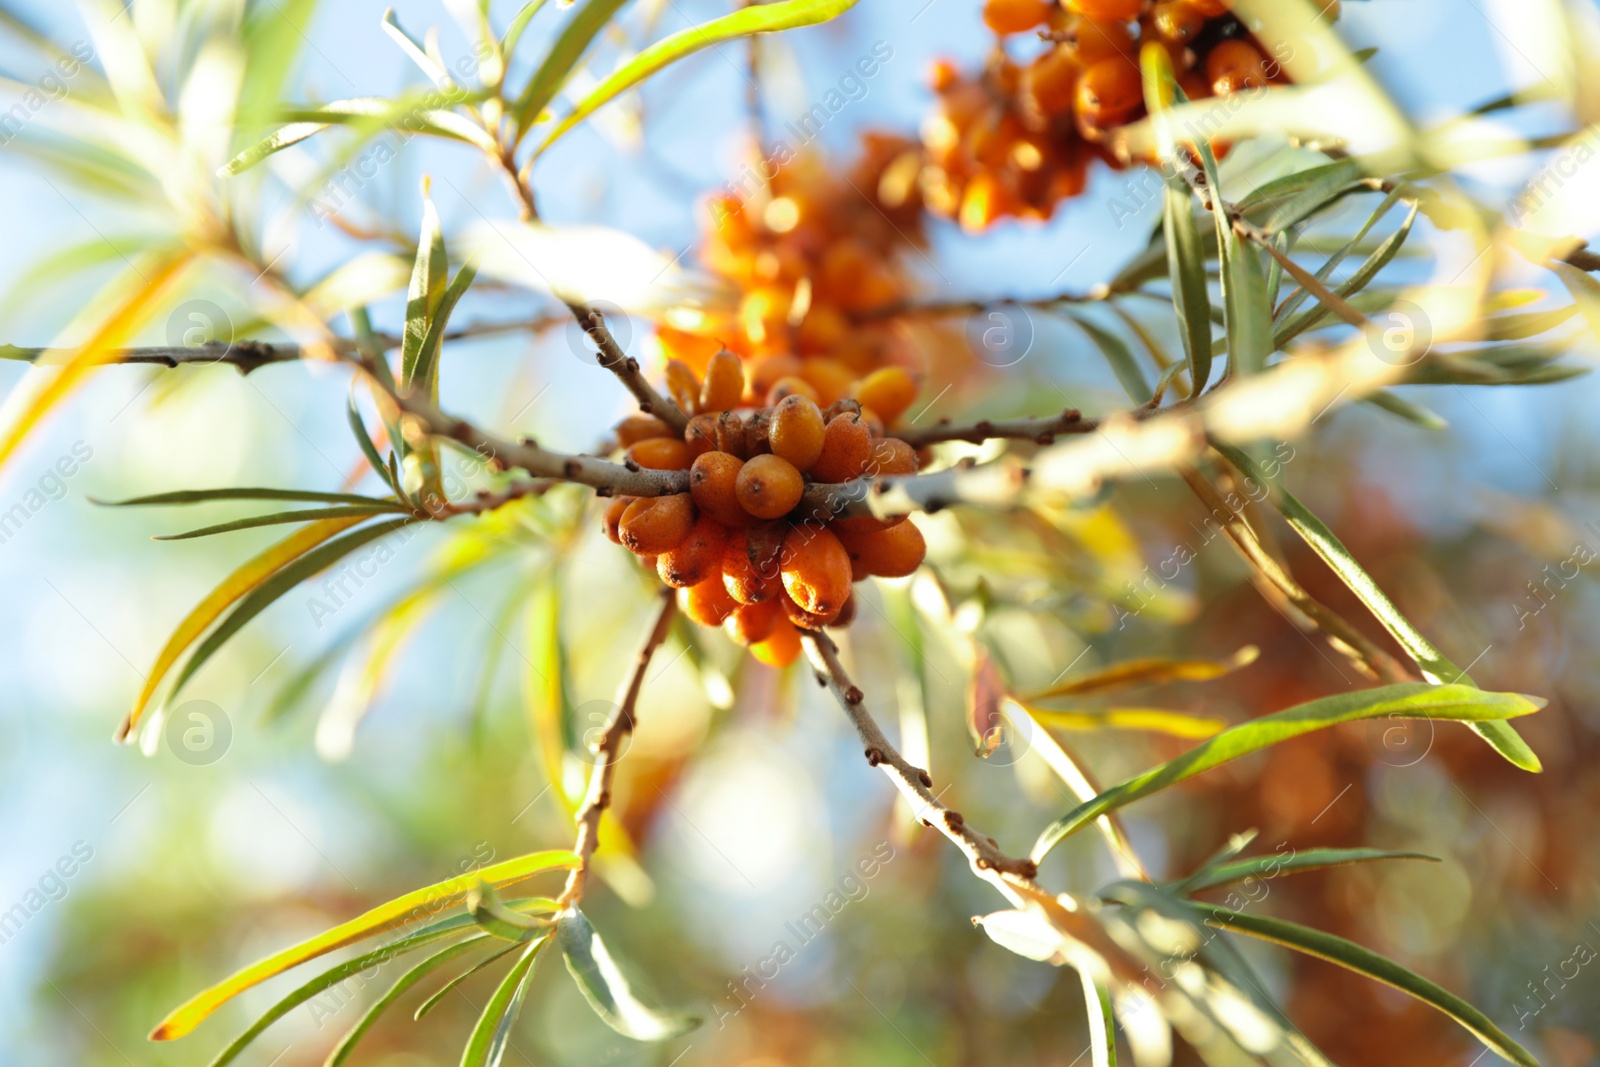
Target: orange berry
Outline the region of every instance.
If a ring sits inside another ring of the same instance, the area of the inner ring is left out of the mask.
[[[1092,127],[1103,128],[1120,124],[1135,114],[1143,104],[1141,76],[1137,65],[1119,56],[1101,60],[1088,67],[1078,82],[1076,101],[1079,116]]]
[[[725,590],[720,570],[698,584],[679,590],[677,596],[679,606],[687,617],[703,626],[712,627],[721,625],[739,606]]]
[[[1206,16],[1186,0],[1160,0],[1152,10],[1152,22],[1158,34],[1165,39],[1176,44],[1185,45],[1195,39],[1205,26]]]
[[[884,577],[904,577],[913,573],[921,565],[926,553],[925,540],[914,522],[907,520],[885,530],[861,533],[846,530],[839,533],[838,538],[852,563],[869,574]]]
[[[796,329],[796,347],[803,353],[827,352],[843,340],[854,327],[848,318],[839,310],[830,304],[814,304]],[[811,359],[803,362],[809,364]]]
[[[788,526],[782,523],[771,523],[746,530],[732,530],[728,536],[723,557],[723,577],[726,590],[738,602],[744,604],[760,603],[772,599],[780,590],[780,558]]]
[[[844,605],[836,617],[827,625],[833,628],[842,628],[851,624],[855,618],[857,606],[853,591],[851,595],[847,598]]]
[[[1190,6],[1194,8],[1201,14],[1207,18],[1215,18],[1227,14],[1231,7],[1231,0],[1185,0]]]
[[[1269,82],[1265,58],[1259,50],[1247,40],[1229,39],[1218,43],[1206,57],[1205,72],[1214,92],[1220,96],[1238,92],[1244,89],[1264,87]]]
[[[696,413],[701,387],[699,380],[691,368],[680,359],[668,359],[664,376],[668,394],[673,401],[686,416]]]
[[[920,464],[916,451],[904,441],[897,438],[885,437],[874,442],[869,470],[873,476],[914,474],[919,470]]]
[[[1071,54],[1079,64],[1086,67],[1105,59],[1121,57],[1131,63],[1135,61],[1137,50],[1133,33],[1126,23],[1118,21],[1100,21],[1079,16],[1070,20],[1064,28],[1064,42]]]
[[[1040,0],[986,0],[981,14],[986,25],[996,33],[1002,35],[1024,32],[1043,23],[1049,15],[1052,6]]]
[[[753,657],[767,666],[777,669],[785,668],[797,659],[801,651],[800,635],[794,626],[786,619],[779,616],[767,638],[750,644],[750,651]]]
[[[697,585],[713,577],[720,577],[721,562],[727,537],[727,528],[709,516],[701,516],[693,525],[688,535],[676,546],[659,554],[657,562],[657,574],[664,583],[675,588],[682,588]]]
[[[770,388],[765,398],[766,405],[774,406],[787,396],[794,395],[806,396],[814,402],[818,401],[818,395],[814,387],[803,378],[797,375],[782,377]]]
[[[762,640],[769,636],[780,621],[787,623],[782,614],[781,608],[775,599],[759,603],[738,605],[725,619],[723,624],[726,631],[733,640],[742,645],[749,645]]]
[[[717,447],[720,451],[742,458],[747,457],[745,421],[737,412],[725,411],[718,415],[716,431]]]
[[[746,368],[746,397],[752,400],[765,397],[775,382],[786,376],[797,375],[801,372],[802,362],[798,357],[786,354],[761,356],[749,362]]]
[[[794,626],[804,630],[819,630],[833,623],[840,611],[825,615],[806,612],[786,594],[779,599],[781,607],[785,615]]]
[[[984,230],[997,219],[1003,217],[1006,213],[1003,207],[1003,196],[999,180],[992,172],[986,170],[977,174],[967,185],[962,194],[959,211],[958,220],[963,230],[969,233],[978,233]]]
[[[786,460],[800,471],[808,470],[821,455],[826,426],[821,411],[812,399],[797,394],[786,397],[775,406],[769,436],[770,445],[774,454]]]
[[[690,469],[690,493],[697,508],[725,525],[740,526],[748,523],[748,516],[737,501],[736,484],[743,461],[725,452],[713,451],[697,457]]]
[[[691,418],[684,432],[684,439],[693,458],[716,450],[716,430],[717,420],[715,415],[710,413],[702,413]]]
[[[664,421],[652,415],[636,414],[623,419],[616,428],[616,435],[619,446],[625,449],[643,440],[673,436],[671,429]]]
[[[797,505],[804,490],[804,479],[793,464],[780,456],[769,453],[753,457],[744,464],[736,478],[736,494],[738,502],[746,512],[758,518],[775,519],[785,515]]]
[[[648,439],[636,443],[627,450],[627,456],[644,469],[675,470],[687,469],[694,458],[689,445],[685,441],[670,437]]]
[[[1024,70],[1023,91],[1042,114],[1054,116],[1069,111],[1073,102],[1076,83],[1080,68],[1070,48],[1058,47],[1045,52]]]
[[[851,571],[849,556],[836,534],[826,528],[806,525],[792,528],[784,540],[781,564],[781,575],[784,589],[799,607],[812,614],[831,615],[839,610],[850,593]]]
[[[1126,22],[1138,17],[1144,5],[1144,0],[1066,0],[1070,10],[1096,20]]]
[[[770,407],[752,411],[745,420],[745,442],[747,459],[771,452],[769,436],[772,416]]]
[[[718,412],[735,408],[740,402],[744,389],[744,371],[740,359],[732,352],[722,349],[712,356],[707,366],[699,397],[699,410],[706,412]]]
[[[820,406],[826,406],[847,395],[856,376],[838,360],[822,357],[805,360],[799,375],[816,390],[816,403]]]
[[[617,544],[622,544],[619,528],[622,517],[626,509],[636,498],[628,496],[621,496],[610,501],[605,509],[603,517],[603,529],[608,539]]]
[[[654,555],[673,549],[686,538],[694,524],[694,506],[688,493],[639,498],[628,505],[620,519],[619,534],[622,544],[638,555]]]
[[[864,408],[871,408],[887,423],[892,423],[909,408],[918,395],[919,387],[909,372],[903,367],[893,366],[878,369],[857,383],[852,392]]]
[[[870,461],[872,446],[872,439],[866,423],[855,413],[842,413],[828,422],[825,429],[822,450],[809,472],[814,481],[829,483],[845,482],[860,476]]]

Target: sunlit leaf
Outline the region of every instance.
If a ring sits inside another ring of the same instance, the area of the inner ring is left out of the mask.
[[[1247,477],[1270,489],[1273,502],[1291,526],[1384,626],[1412,659],[1428,681],[1472,684],[1466,673],[1442,655],[1405,617],[1331,530],[1285,489],[1274,483],[1244,450],[1220,444],[1216,448]],[[1471,727],[1506,759],[1524,770],[1540,771],[1540,761],[1509,723],[1492,721],[1473,722]],[[1488,716],[1489,721],[1506,716]]]
[[[1132,351],[1123,340],[1085,316],[1068,313],[1067,316],[1087,334],[1101,352],[1126,393],[1138,405],[1148,401],[1153,394],[1144,372],[1136,360]]]
[[[414,1020],[420,1020],[437,1006],[447,995],[473,976],[522,946],[522,943],[514,943],[488,955],[447,982],[418,1006],[413,1015]]]
[[[854,6],[857,0],[777,0],[773,2],[749,5],[700,25],[674,33],[639,52],[587,93],[568,116],[547,136],[538,151],[542,152],[569,130],[606,103],[666,67],[698,51],[729,41],[764,33],[770,33],[828,21]]]
[[[374,935],[433,915],[458,902],[480,881],[500,889],[544,872],[577,866],[578,857],[568,850],[550,850],[529,854],[463,874],[405,894],[326,931],[246,967],[220,983],[202,991],[168,1015],[150,1035],[152,1040],[170,1040],[182,1037],[223,1004],[240,993],[296,965]],[[463,926],[476,925],[470,916],[464,914],[453,920]]]
[[[535,123],[566,81],[597,35],[628,0],[587,0],[568,20],[548,53],[510,109],[517,122],[516,135],[518,142]]]
[[[500,940],[518,943],[524,943],[550,929],[551,922],[531,918],[507,907],[499,900],[492,887],[483,882],[471,888],[466,898],[466,906],[469,914],[488,934]]]
[[[180,505],[218,501],[249,500],[272,500],[380,506],[394,503],[383,499],[354,494],[317,492],[306,490],[248,487],[226,487],[217,489],[172,491],[115,501],[94,500],[98,505],[115,507],[130,506]]]
[[[318,521],[328,518],[351,517],[371,517],[377,515],[410,511],[399,505],[344,505],[330,507],[290,511],[241,519],[176,534],[155,536],[154,540],[165,541],[184,540],[239,530],[292,523]]]
[[[1363,402],[1388,412],[1424,429],[1437,431],[1448,428],[1448,422],[1430,409],[1390,390],[1379,390],[1363,398]]]
[[[1431,685],[1424,683],[1401,683],[1393,685],[1323,698],[1236,725],[1183,755],[1111,788],[1052,823],[1040,837],[1033,850],[1033,859],[1041,859],[1058,843],[1101,814],[1129,804],[1221,764],[1300,735],[1347,722],[1380,718],[1420,718],[1478,723],[1529,714],[1544,706],[1543,699],[1516,694],[1486,692],[1467,685]]]
[[[403,338],[400,385],[408,387],[419,382],[425,392],[432,393],[433,380],[422,363],[424,343],[434,316],[444,298],[447,286],[447,260],[439,215],[425,188],[423,198],[423,216],[421,233],[407,297],[405,326]]]
[[[1125,707],[1091,710],[1048,710],[1026,705],[1029,714],[1040,724],[1057,729],[1087,731],[1106,729],[1119,729],[1156,732],[1178,737],[1195,739],[1213,736],[1227,726],[1224,720],[1157,708]]]
[[[1362,165],[1357,159],[1347,158],[1287,175],[1260,185],[1236,205],[1239,211],[1268,234],[1273,234],[1299,223],[1320,209],[1329,206],[1350,190],[1361,187],[1366,176]]]
[[[602,1020],[622,1035],[641,1041],[658,1041],[681,1035],[700,1025],[701,1019],[687,1014],[663,1012],[648,1007],[639,1001],[599,936],[582,913],[573,908],[557,918],[557,938],[569,969],[585,997]]]
[[[526,990],[538,956],[549,939],[541,938],[530,943],[504,977],[480,1015],[463,1052],[461,1067],[499,1067],[509,1041],[511,1032],[526,994]]]
[[[1252,645],[1245,645],[1225,660],[1146,658],[1122,661],[1085,675],[1070,678],[1020,699],[1031,703],[1063,696],[1079,696],[1135,686],[1212,680],[1248,666],[1259,657],[1259,649]]]
[[[1097,982],[1094,976],[1085,970],[1079,970],[1079,977],[1083,989],[1089,1026],[1093,1067],[1116,1067],[1115,1023],[1109,992]]]
[[[1538,1061],[1480,1011],[1459,997],[1397,963],[1343,938],[1269,916],[1243,913],[1209,905],[1196,905],[1193,911],[1208,924],[1256,937],[1336,964],[1402,991],[1446,1014],[1470,1032],[1492,1051],[1523,1067],[1538,1067]]]
[[[1251,879],[1266,880],[1288,874],[1345,865],[1392,859],[1412,859],[1438,862],[1437,858],[1423,853],[1394,851],[1368,848],[1319,848],[1258,856],[1210,865],[1173,885],[1174,891],[1188,893]]]
[[[352,1055],[367,1032],[397,1000],[424,978],[448,962],[483,945],[487,938],[479,936],[465,939],[448,946],[409,969],[386,990],[361,1016],[329,1054],[324,1067],[338,1067]]]

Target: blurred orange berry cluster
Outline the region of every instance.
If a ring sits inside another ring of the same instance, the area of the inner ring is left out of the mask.
[[[928,159],[919,184],[928,208],[976,233],[1003,216],[1048,219],[1056,204],[1083,191],[1089,164],[1098,157],[1119,170],[1129,162],[1110,150],[1109,134],[1145,115],[1138,53],[1147,42],[1166,48],[1184,93],[1192,99],[1243,92],[1286,81],[1284,70],[1231,12],[1228,0],[984,0],[983,19],[1000,39],[984,70],[969,78],[947,62],[935,63],[931,80],[940,102],[922,129]],[[1027,58],[1012,58],[1006,39],[1031,32],[1043,47]],[[1329,0],[1323,7],[1336,18],[1338,0]]]
[[[852,583],[873,575],[903,578],[920,566],[926,549],[921,533],[909,519],[834,518],[829,507],[805,507],[803,497],[808,483],[836,484],[865,476],[915,474],[923,461],[907,442],[885,435],[884,424],[897,418],[916,397],[917,385],[903,368],[881,368],[855,384],[853,398],[837,398],[824,406],[803,378],[782,378],[755,407],[744,404],[755,392],[749,366],[725,349],[708,359],[702,379],[680,361],[669,364],[668,385],[675,402],[692,417],[681,437],[655,415],[634,415],[617,426],[617,442],[629,462],[648,469],[689,470],[689,492],[656,497],[616,497],[604,511],[606,536],[634,553],[677,593],[683,613],[703,626],[719,626],[769,666],[786,666],[800,653],[800,630],[847,625],[854,616]]]

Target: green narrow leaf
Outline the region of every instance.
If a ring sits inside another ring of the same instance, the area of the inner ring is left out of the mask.
[[[1174,892],[1189,893],[1249,879],[1272,879],[1282,875],[1351,864],[1390,859],[1411,859],[1439,862],[1438,858],[1423,853],[1361,848],[1344,849],[1323,848],[1292,852],[1288,855],[1277,854],[1251,857],[1234,861],[1209,864],[1193,875],[1169,886]]]
[[[600,937],[580,911],[571,909],[557,918],[557,937],[569,970],[593,1009],[612,1028],[625,1036],[642,1041],[658,1041],[681,1035],[700,1025],[701,1019],[687,1014],[661,1012],[646,1006],[637,999]]]
[[[380,498],[352,494],[332,493],[289,489],[228,487],[219,489],[174,491],[115,501],[91,499],[97,505],[114,507],[160,505],[182,505],[215,501],[248,500],[276,500],[305,502],[355,504],[376,506],[393,505],[393,501],[386,501]]]
[[[1424,429],[1436,431],[1448,428],[1448,422],[1440,415],[1389,390],[1380,390],[1362,398],[1363,402],[1392,414]]]
[[[241,519],[172,535],[157,535],[153,539],[159,541],[171,541],[189,539],[245,529],[292,523],[318,521],[322,519],[357,516],[366,517],[407,512],[397,504],[388,506],[376,505],[348,505],[289,511]]]
[[[1205,271],[1205,254],[1192,209],[1192,196],[1182,179],[1170,178],[1166,180],[1164,216],[1169,275],[1173,280],[1173,304],[1193,384],[1193,395],[1200,395],[1210,377],[1212,364],[1210,313],[1210,298]]]
[[[508,63],[513,54],[522,34],[531,20],[544,6],[546,0],[529,0],[512,20],[501,40],[501,51]]]
[[[1088,1027],[1090,1032],[1093,1067],[1116,1067],[1115,1023],[1108,991],[1097,983],[1087,969],[1080,968],[1078,972],[1085,998]]]
[[[440,349],[449,318],[456,305],[475,279],[476,269],[470,265],[463,265],[444,292],[431,316],[418,356],[416,379],[422,381],[433,381],[437,378]]]
[[[391,480],[389,469],[379,453],[375,444],[366,429],[364,422],[356,405],[353,380],[351,393],[348,400],[347,413],[348,422],[361,450],[369,465],[390,488],[398,494],[400,490],[400,485]]]
[[[1086,317],[1066,311],[1065,316],[1081,328],[1101,352],[1128,396],[1138,405],[1148,401],[1153,394],[1149,384],[1131,349],[1123,340]]]
[[[541,920],[528,917],[510,909],[500,902],[492,887],[485,883],[481,883],[468,892],[466,903],[467,911],[487,933],[498,939],[518,943],[525,943],[533,937],[548,930],[551,924],[548,920]]]
[[[481,945],[487,938],[481,935],[459,941],[433,954],[401,975],[380,998],[367,1009],[329,1054],[324,1067],[337,1067],[351,1056],[367,1032],[398,999],[425,977],[449,961]]]
[[[225,619],[214,629],[191,655],[174,682],[167,699],[171,701],[198,669],[247,623],[288,591],[363,545],[421,520],[408,516],[373,524],[350,531],[322,544],[291,561],[244,596]]]
[[[463,1052],[461,1067],[499,1067],[522,1004],[539,953],[548,941],[547,937],[532,941],[504,977],[482,1012]]]
[[[1277,348],[1272,322],[1272,306],[1267,293],[1266,280],[1260,260],[1261,253],[1250,243],[1241,241],[1230,227],[1226,233],[1227,250],[1224,291],[1230,366],[1243,375],[1256,374],[1265,367],[1268,358]]]
[[[1556,262],[1550,265],[1574,299],[1596,341],[1600,341],[1600,283],[1590,274],[1566,263]]]
[[[399,23],[392,7],[385,11],[381,21],[382,28],[396,43],[404,54],[440,89],[449,89],[454,83],[450,76]]]
[[[1406,993],[1452,1018],[1492,1051],[1523,1067],[1538,1067],[1538,1060],[1501,1030],[1483,1013],[1461,998],[1399,964],[1355,943],[1334,935],[1268,916],[1241,913],[1214,906],[1190,906],[1208,924],[1265,940],[1341,966]]]
[[[444,296],[447,278],[447,261],[439,215],[426,189],[423,198],[423,218],[417,253],[407,297],[405,329],[402,341],[401,385],[409,389],[419,384],[431,395],[433,384],[421,365],[424,344],[434,315]]]
[[[1296,532],[1313,549],[1382,624],[1409,655],[1428,681],[1473,684],[1471,679],[1441,653],[1404,616],[1331,530],[1280,485],[1274,484],[1244,450],[1213,441],[1219,452],[1249,478],[1268,488],[1275,505]],[[1523,770],[1536,772],[1542,769],[1539,759],[1507,722],[1484,721],[1472,724],[1472,729],[1509,761]]]
[[[411,94],[395,99],[376,97],[351,98],[312,106],[295,106],[283,109],[276,117],[287,124],[240,152],[217,171],[218,177],[233,177],[254,166],[269,156],[334,125],[353,127],[366,133],[403,125],[408,132],[423,133],[472,144],[488,152],[499,152],[498,144],[488,132],[460,114],[436,105],[440,98],[439,90],[430,90],[425,94]],[[444,97],[449,104],[471,102],[482,94],[457,91]]]
[[[1360,162],[1353,157],[1310,168],[1269,181],[1258,187],[1237,204],[1238,211],[1268,234],[1277,234],[1337,201],[1353,189],[1361,188],[1366,175]]]
[[[1329,252],[1327,262],[1313,274],[1320,282],[1327,283],[1335,271],[1349,255],[1358,250],[1369,232],[1387,213],[1400,197],[1401,187],[1397,186],[1386,195],[1350,240]],[[1299,289],[1291,294],[1275,313],[1275,321],[1282,321],[1295,311],[1310,295],[1305,289]],[[1302,247],[1311,242],[1315,251],[1314,242],[1302,241]]]
[[[516,118],[516,140],[520,142],[561,88],[601,30],[624,5],[628,0],[588,0],[569,19],[544,60],[535,72],[511,109]]]
[[[645,80],[662,69],[698,51],[729,41],[764,33],[770,33],[829,21],[854,6],[857,0],[779,0],[768,3],[752,4],[703,24],[674,33],[639,52],[591,90],[547,137],[538,150],[539,154],[589,115],[621,93]]]
[[[450,980],[436,992],[419,1005],[413,1016],[413,1020],[420,1020],[441,1002],[447,994],[478,973],[520,947],[520,944],[511,944],[487,956]]]
[[[1414,204],[1408,217],[1398,230],[1378,246],[1349,279],[1332,290],[1340,297],[1349,298],[1360,292],[1395,256],[1408,237],[1418,211]],[[1328,309],[1320,304],[1278,327],[1274,341],[1280,347],[1318,323],[1329,314]],[[1285,302],[1284,311],[1288,310],[1295,297],[1303,298],[1308,293],[1303,289]],[[1323,280],[1320,271],[1317,279]]]
[[[1533,713],[1545,704],[1543,700],[1518,694],[1485,692],[1469,685],[1432,685],[1424,683],[1401,683],[1377,688],[1322,698],[1234,726],[1177,758],[1111,788],[1059,818],[1045,830],[1034,847],[1031,857],[1038,862],[1058,843],[1099,816],[1143,798],[1221,764],[1300,735],[1345,722],[1379,718],[1421,718],[1480,723]]]

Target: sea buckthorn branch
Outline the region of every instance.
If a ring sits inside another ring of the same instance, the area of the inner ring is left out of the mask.
[[[927,317],[976,314],[993,309],[1009,307],[1036,310],[1046,310],[1062,304],[1081,304],[1102,302],[1122,292],[1102,285],[1086,293],[1066,292],[1038,298],[1001,297],[948,301],[919,302],[908,300],[869,309],[857,313],[853,316],[856,322],[871,322],[894,318],[921,316]]]
[[[579,303],[569,303],[568,306],[579,325],[596,345],[600,365],[613,373],[636,398],[641,412],[653,415],[665,422],[675,433],[681,436],[688,423],[688,415],[680,409],[676,403],[660,394],[643,374],[638,361],[626,355],[604,322],[602,314],[592,307]]]
[[[598,742],[593,746],[595,761],[589,777],[584,800],[576,815],[577,831],[573,852],[579,856],[579,864],[572,869],[558,902],[561,909],[575,905],[582,899],[591,858],[598,844],[599,827],[605,811],[611,806],[615,768],[621,757],[623,744],[635,728],[637,704],[648,666],[658,648],[664,643],[676,614],[675,589],[664,589],[658,614],[635,656],[634,665],[619,694],[617,705]]]
[[[933,791],[931,774],[907,761],[887,739],[866,706],[863,692],[852,682],[839,657],[837,644],[824,631],[806,631],[801,638],[819,683],[832,691],[860,737],[868,763],[882,770],[904,796],[921,823],[939,831],[967,856],[976,874],[992,882],[1012,899],[1017,899],[1013,881],[1033,888],[1038,866],[1032,859],[1012,857],[1001,851],[994,839],[980,834],[967,824],[961,813],[946,806]]]
[[[1084,418],[1077,409],[1065,409],[1060,415],[1003,420],[984,419],[970,424],[955,424],[947,417],[930,426],[897,428],[894,434],[915,448],[938,443],[959,441],[974,444],[981,444],[992,439],[1029,440],[1042,445],[1053,444],[1057,436],[1095,432],[1100,427],[1097,420]]]

